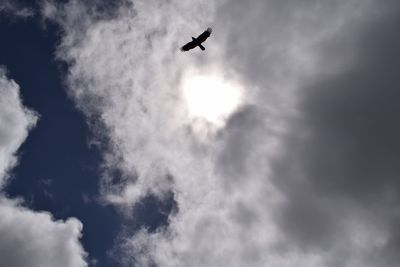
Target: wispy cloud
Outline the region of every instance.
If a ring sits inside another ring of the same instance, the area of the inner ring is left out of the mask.
[[[0,16],[5,15],[11,17],[26,18],[31,17],[35,15],[35,13],[34,9],[23,4],[16,0],[15,1],[9,0],[3,0],[0,4]]]

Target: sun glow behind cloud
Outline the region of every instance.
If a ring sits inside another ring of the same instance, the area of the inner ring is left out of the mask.
[[[184,79],[182,86],[183,95],[190,118],[197,119],[201,119],[215,126],[219,127],[223,126],[226,118],[239,107],[243,100],[243,93],[240,86],[217,75],[201,75],[197,74],[195,75],[191,75]]]

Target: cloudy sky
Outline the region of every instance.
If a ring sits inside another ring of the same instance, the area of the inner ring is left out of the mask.
[[[310,267],[400,267],[400,127],[398,117],[400,113],[400,37],[400,2],[396,0],[209,0],[205,1],[155,0],[62,0],[2,0],[0,7],[0,266],[27,267],[115,267],[140,266],[195,267],[199,266]],[[204,44],[206,50],[195,49],[182,53],[179,48],[209,27],[213,29],[212,35]]]

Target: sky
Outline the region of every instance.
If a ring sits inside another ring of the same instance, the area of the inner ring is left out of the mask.
[[[199,1],[159,0],[80,1],[76,0],[2,0],[0,8],[0,266],[30,267],[130,267],[179,266],[330,267],[394,267],[400,265],[400,180],[400,128],[397,117],[400,111],[400,38],[397,30],[400,20],[400,3],[395,0],[218,0]],[[213,33],[203,44],[205,51],[196,48],[187,52],[180,51],[180,47],[209,27]]]

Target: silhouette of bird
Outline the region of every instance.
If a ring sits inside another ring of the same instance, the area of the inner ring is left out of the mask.
[[[201,45],[211,34],[212,30],[211,28],[207,28],[207,30],[202,33],[196,38],[192,37],[192,41],[188,43],[181,47],[181,51],[188,51],[198,46],[200,49],[204,51],[205,49],[205,47]]]

